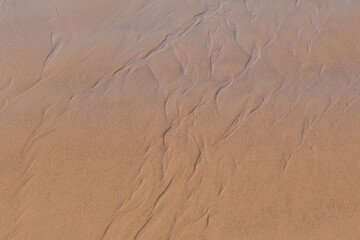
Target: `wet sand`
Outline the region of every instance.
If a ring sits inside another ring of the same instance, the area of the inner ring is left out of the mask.
[[[9,240],[169,240],[265,239],[310,240],[360,240],[360,0],[246,0],[242,1],[206,0],[110,0],[106,1],[84,0],[47,1],[1,0],[0,5],[0,239]]]

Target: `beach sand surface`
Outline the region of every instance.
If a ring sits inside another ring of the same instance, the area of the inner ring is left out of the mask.
[[[360,1],[356,0],[165,0],[50,0],[0,0],[0,239],[9,240],[299,240],[360,240]]]

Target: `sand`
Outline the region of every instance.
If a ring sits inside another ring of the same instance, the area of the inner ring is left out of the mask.
[[[182,0],[63,0],[1,0],[0,5],[0,239],[9,240],[232,240],[274,239],[299,240],[360,240],[360,1],[356,0]]]

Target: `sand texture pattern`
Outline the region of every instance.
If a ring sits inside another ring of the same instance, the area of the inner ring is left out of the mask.
[[[0,0],[0,240],[360,240],[360,0],[61,0]]]

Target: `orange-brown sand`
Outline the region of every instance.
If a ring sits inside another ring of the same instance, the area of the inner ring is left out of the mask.
[[[142,0],[1,0],[0,5],[0,240],[341,240],[360,240],[360,0]]]

